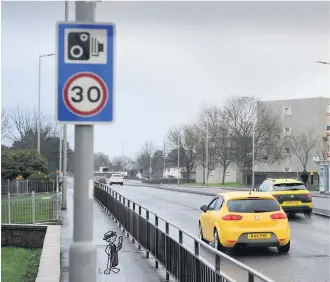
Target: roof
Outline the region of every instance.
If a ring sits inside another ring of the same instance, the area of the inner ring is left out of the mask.
[[[241,198],[256,197],[270,199],[274,199],[272,195],[268,193],[263,192],[259,192],[251,191],[251,193],[250,195],[250,191],[237,191],[233,192],[224,192],[217,194],[223,196],[224,198],[228,200],[230,199]]]
[[[298,184],[302,184],[302,182],[296,179],[290,178],[280,178],[276,179],[267,179],[264,181],[271,181],[275,184],[288,183],[292,183],[292,184],[296,183]]]

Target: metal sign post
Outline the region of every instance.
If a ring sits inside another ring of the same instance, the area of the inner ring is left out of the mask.
[[[94,2],[76,1],[76,22],[57,22],[57,102],[56,113],[58,122],[65,124],[75,124],[75,147],[74,170],[74,213],[73,242],[70,247],[69,254],[69,282],[96,282],[96,248],[93,242],[93,176],[94,160],[93,156],[94,130],[94,125],[113,122],[114,56],[114,46],[115,28],[113,24],[105,23],[94,23]]]

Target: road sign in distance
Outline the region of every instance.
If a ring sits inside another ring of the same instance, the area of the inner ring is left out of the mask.
[[[85,117],[89,117],[97,114],[101,112],[106,105],[108,100],[108,92],[107,87],[103,80],[97,75],[93,73],[82,72],[74,75],[68,79],[64,86],[63,91],[63,99],[66,107],[73,113],[77,115]]]

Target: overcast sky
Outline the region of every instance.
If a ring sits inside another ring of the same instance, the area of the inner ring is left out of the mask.
[[[115,123],[107,126],[96,126],[94,152],[103,152],[112,156],[122,154],[121,143],[125,144],[125,154],[133,157],[146,140],[152,140],[160,147],[170,127],[194,121],[202,103],[211,103],[221,106],[229,95],[253,95],[265,100],[311,97],[330,97],[330,67],[316,64],[315,60],[330,60],[329,13],[329,2],[311,2],[102,2],[97,4],[96,21],[111,22],[117,24],[117,46]],[[10,109],[19,104],[23,107],[32,109],[38,102],[38,54],[55,52],[55,22],[64,19],[64,2],[2,2],[2,107]],[[55,62],[53,58],[43,58],[42,63],[42,93],[41,108],[44,113],[53,116],[55,108]],[[74,136],[73,125],[68,126],[70,141],[73,145]],[[70,20],[74,20],[74,3],[70,7]]]

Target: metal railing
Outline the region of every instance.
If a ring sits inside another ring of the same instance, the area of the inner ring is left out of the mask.
[[[23,194],[32,193],[33,190],[35,193],[52,192],[52,193],[56,191],[56,181],[42,180],[13,180],[5,179],[7,180],[2,179],[1,184],[1,193],[2,195],[10,193],[13,194]]]
[[[179,282],[227,282],[244,281],[253,282],[257,281],[274,282],[274,281],[253,269],[225,254],[218,251],[194,236],[135,202],[121,195],[112,189],[107,185],[95,181],[94,188],[94,197],[126,232],[128,237],[131,236],[133,241],[138,243],[139,249],[143,248],[146,252],[146,258],[154,257],[155,261],[155,267],[158,268],[160,263],[166,270],[166,281],[171,276]],[[226,272],[231,272],[231,277],[223,272],[222,269]],[[234,272],[232,268],[236,268]]]
[[[53,221],[57,221],[59,219],[59,215],[60,199],[59,194],[55,193],[35,193],[33,190],[32,193],[20,194],[14,194],[8,193],[5,195],[1,195],[1,224],[25,224],[30,223],[32,224],[49,222]]]

